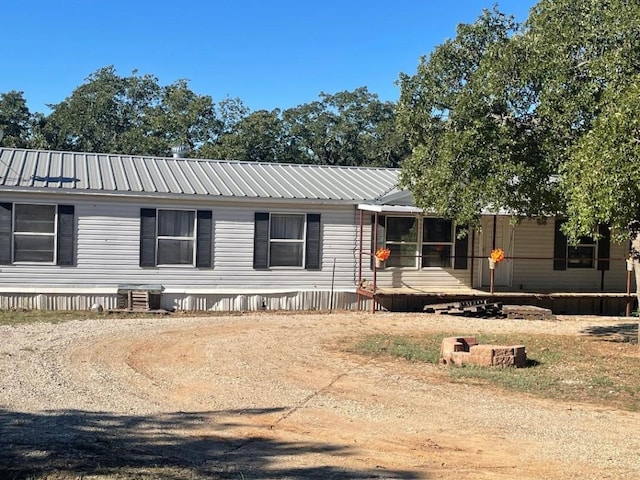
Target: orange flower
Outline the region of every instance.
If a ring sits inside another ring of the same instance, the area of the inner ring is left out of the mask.
[[[496,263],[503,261],[505,257],[504,252],[501,248],[498,248],[493,250],[492,249],[489,259],[495,262]]]
[[[389,258],[390,254],[390,249],[381,247],[376,251],[375,256],[376,258],[381,261],[385,261]]]

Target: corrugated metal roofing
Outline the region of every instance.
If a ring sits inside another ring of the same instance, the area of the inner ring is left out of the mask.
[[[130,194],[200,195],[214,197],[230,197],[342,201],[349,202],[372,201],[394,190],[400,170],[384,168],[345,167],[210,160],[49,151],[6,148],[0,148],[0,189],[28,189],[101,193]]]

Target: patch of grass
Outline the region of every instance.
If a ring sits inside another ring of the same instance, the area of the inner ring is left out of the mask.
[[[116,319],[119,318],[157,318],[159,314],[141,313],[122,313],[124,312],[110,313],[104,312],[100,313],[88,311],[65,311],[43,310],[10,309],[8,310],[0,310],[0,325],[14,325],[32,323],[53,323],[53,324],[77,320],[82,320],[107,317]]]
[[[439,354],[440,344],[445,335],[424,337],[418,342],[414,337],[390,336],[380,334],[369,336],[359,341],[355,348],[356,353],[368,355],[386,355],[394,357],[400,357],[413,362],[418,362],[437,363],[439,359]]]
[[[110,318],[114,319],[125,318],[161,318],[165,315],[172,315],[188,317],[240,316],[245,312],[205,311],[182,311],[155,313],[116,311],[110,312],[106,311],[100,312],[94,312],[87,310],[75,310],[71,311],[55,310],[8,309],[6,310],[0,310],[0,325],[13,325],[33,323],[61,323],[69,321],[102,318]]]
[[[60,311],[38,310],[11,309],[9,310],[0,310],[0,325],[14,325],[28,323],[36,323],[40,322],[49,323],[58,323],[80,319],[93,318],[100,315],[92,312],[74,311]]]
[[[553,398],[571,402],[589,402],[635,411],[640,409],[640,359],[637,345],[629,343],[617,343],[586,336],[569,336],[522,334],[512,335],[485,334],[476,337],[480,344],[525,345],[529,366],[525,369],[470,366],[443,366],[439,372],[451,382],[491,386],[542,397]],[[359,339],[353,348],[356,353],[368,356],[374,355],[392,358],[402,358],[412,362],[438,363],[442,338],[461,335],[449,332],[416,336],[374,335]]]

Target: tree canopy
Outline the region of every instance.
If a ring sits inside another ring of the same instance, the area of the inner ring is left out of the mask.
[[[10,147],[19,148],[23,148],[29,145],[31,137],[31,129],[34,119],[28,108],[22,92],[15,91],[11,91],[6,93],[0,94],[0,128],[3,132],[3,144]]]
[[[637,125],[637,95],[640,60],[640,4],[627,0],[617,0],[574,2],[570,0],[542,0],[533,8],[525,25],[519,25],[496,9],[484,12],[474,24],[459,26],[456,37],[437,47],[428,58],[421,58],[416,75],[402,75],[398,117],[401,129],[410,138],[413,153],[403,166],[402,181],[413,193],[418,205],[463,223],[477,224],[483,209],[506,210],[516,217],[562,214],[568,217],[564,230],[573,241],[584,235],[596,235],[599,222],[615,227],[619,239],[628,237],[628,223],[638,218]]]
[[[185,80],[179,80],[169,86],[161,86],[153,75],[139,75],[135,72],[126,78],[118,75],[113,67],[106,67],[94,73],[66,99],[58,104],[50,105],[52,112],[45,120],[44,134],[50,148],[66,150],[132,154],[165,155],[171,147],[179,143],[185,144],[193,149],[216,133],[220,123],[216,117],[213,101],[210,97],[197,95],[190,90]]]
[[[211,97],[193,92],[186,80],[179,80],[169,85],[161,85],[154,75],[139,75],[135,70],[130,76],[120,76],[112,65],[95,71],[62,102],[50,105],[51,112],[48,116],[30,113],[21,92],[10,92],[0,95],[0,126],[5,132],[4,146],[143,155],[168,155],[172,146],[182,144],[188,147],[192,157],[270,162],[309,163],[332,165],[397,166],[409,151],[407,142],[397,131],[395,117],[395,103],[381,101],[364,87],[334,94],[320,93],[319,100],[284,110],[279,109],[251,112],[239,98],[225,98],[215,104]]]
[[[345,91],[334,94],[321,93],[319,100],[284,110],[262,111],[253,112],[242,118],[227,132],[214,142],[203,147],[201,154],[211,158],[226,158],[256,161],[273,161],[308,164],[395,167],[408,153],[408,143],[397,131],[395,119],[395,103],[380,101],[376,95],[361,87],[351,92]]]

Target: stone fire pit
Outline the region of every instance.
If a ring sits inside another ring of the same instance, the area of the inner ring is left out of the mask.
[[[525,346],[521,345],[508,346],[490,345],[479,345],[475,337],[448,337],[443,340],[441,345],[440,360],[440,365],[447,365],[451,364],[459,366],[470,364],[491,367],[495,366],[502,367],[515,367],[520,368],[525,367],[527,362]]]

